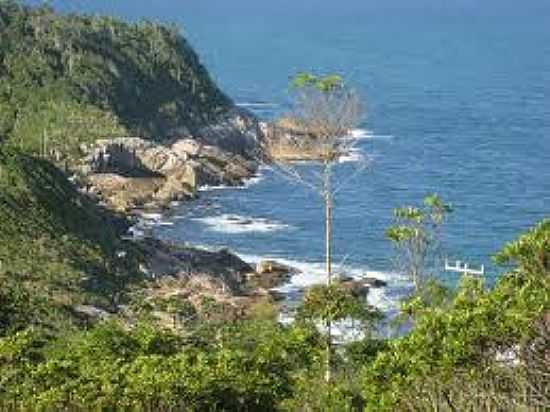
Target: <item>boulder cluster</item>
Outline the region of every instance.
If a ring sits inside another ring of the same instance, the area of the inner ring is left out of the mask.
[[[83,188],[90,194],[98,197],[108,206],[119,211],[126,211],[139,207],[152,208],[167,206],[170,202],[194,197],[199,187],[224,185],[233,186],[240,185],[257,171],[259,158],[256,154],[261,140],[261,132],[256,122],[243,115],[235,115],[231,120],[225,119],[221,122],[204,128],[199,134],[193,136],[186,130],[174,131],[181,137],[174,137],[166,141],[158,142],[137,137],[120,137],[97,140],[93,145],[80,147],[84,156],[78,168],[82,176]]]

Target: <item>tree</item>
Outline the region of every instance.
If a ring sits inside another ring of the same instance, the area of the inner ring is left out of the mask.
[[[325,381],[330,383],[332,372],[334,368],[333,353],[333,347],[331,326],[338,322],[345,321],[353,321],[352,328],[360,330],[369,336],[373,322],[380,318],[380,314],[377,310],[366,306],[364,300],[356,296],[339,282],[334,282],[329,285],[321,285],[315,286],[308,290],[304,298],[304,302],[299,311],[299,319],[317,322],[321,322],[326,326]]]
[[[394,210],[395,224],[387,229],[386,234],[387,238],[392,241],[399,253],[398,258],[400,267],[412,280],[417,293],[423,284],[429,277],[430,265],[435,259],[440,247],[440,229],[452,209],[450,205],[446,203],[435,193],[426,197],[422,207],[406,206]]]
[[[550,375],[548,371],[549,348],[550,278],[550,266],[548,258],[550,251],[550,220],[546,219],[514,242],[509,243],[495,258],[498,263],[509,265],[510,271],[501,276],[492,289],[484,288],[483,280],[466,274],[462,279],[452,302],[443,306],[424,308],[415,319],[414,329],[407,335],[391,341],[363,371],[363,396],[369,400],[367,410],[440,410],[451,411],[474,410],[546,410],[550,402]]]
[[[355,90],[347,86],[340,75],[317,76],[309,73],[300,73],[291,80],[291,89],[294,93],[294,106],[291,114],[270,127],[266,147],[270,161],[276,171],[292,181],[304,185],[319,195],[324,205],[326,287],[330,291],[333,280],[333,211],[335,195],[347,181],[335,185],[333,169],[338,164],[342,157],[349,154],[357,142],[357,138],[350,132],[359,124],[361,110],[359,97]],[[325,320],[327,329],[326,380],[330,382],[331,372],[331,331],[332,319],[328,316]],[[313,172],[313,178],[302,168],[292,160],[313,160],[320,170]],[[353,175],[365,169],[363,163]]]
[[[172,321],[174,330],[185,325],[185,323],[195,318],[197,315],[195,308],[189,300],[177,295],[170,296],[164,303],[165,310],[172,315]]]

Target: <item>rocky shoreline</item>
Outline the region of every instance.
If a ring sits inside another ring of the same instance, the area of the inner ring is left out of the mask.
[[[276,270],[258,270],[226,249],[210,250],[158,240],[138,229],[151,220],[160,219],[173,204],[196,198],[201,187],[222,186],[241,186],[256,175],[261,161],[263,135],[259,122],[248,113],[236,110],[219,122],[206,127],[193,135],[186,130],[173,131],[171,138],[161,143],[137,137],[120,137],[98,140],[92,145],[80,147],[84,155],[77,163],[73,179],[81,191],[102,205],[127,217],[133,225],[126,238],[141,251],[144,261],[140,271],[149,280],[142,301],[154,308],[158,319],[163,320],[167,315],[158,302],[179,301],[191,305],[196,313],[208,316],[205,306],[223,308],[218,315],[227,320],[249,316],[257,305],[267,306],[275,304],[276,298],[270,289],[281,285],[290,279],[290,268],[285,273],[280,267]],[[79,308],[84,313],[95,314],[102,318],[106,316],[92,308]]]
[[[272,156],[273,140],[266,126],[247,113],[236,111],[218,123],[204,128],[197,134],[192,135],[186,130],[176,130],[168,141],[157,142],[137,137],[122,137],[98,140],[92,145],[80,148],[85,155],[77,164],[75,179],[83,192],[104,206],[124,215],[134,223],[127,238],[142,251],[145,261],[142,271],[151,282],[145,293],[145,302],[171,301],[178,300],[188,302],[197,313],[204,313],[204,300],[224,308],[219,316],[232,319],[249,316],[256,306],[274,306],[286,298],[275,289],[286,284],[298,270],[271,260],[260,261],[254,267],[226,249],[210,250],[170,243],[153,238],[143,228],[161,220],[163,215],[172,205],[198,197],[199,188],[217,186],[240,186],[255,176],[264,157],[262,153]],[[361,281],[345,278],[342,284],[356,294],[366,297],[369,288],[385,286],[375,279]],[[166,316],[157,311],[159,320]]]
[[[242,185],[245,180],[254,176],[259,166],[259,155],[263,136],[257,121],[249,115],[241,112],[237,112],[213,125],[200,130],[198,134],[191,135],[187,130],[174,131],[171,138],[165,141],[157,142],[137,137],[122,137],[98,140],[92,145],[82,146],[81,151],[85,154],[76,167],[78,178],[86,193],[102,202],[108,207],[117,211],[128,212],[134,209],[162,209],[168,207],[171,202],[195,197],[199,188],[206,185],[211,186],[225,185],[230,186]]]

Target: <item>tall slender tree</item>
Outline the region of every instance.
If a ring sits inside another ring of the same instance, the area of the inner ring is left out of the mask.
[[[343,157],[349,155],[358,141],[358,135],[351,132],[359,125],[361,114],[361,106],[358,94],[353,88],[347,86],[340,75],[317,76],[309,73],[300,73],[291,80],[291,89],[294,94],[294,104],[291,114],[269,127],[266,147],[274,169],[293,181],[305,185],[319,195],[324,207],[324,229],[326,285],[330,290],[334,279],[333,268],[333,215],[335,195],[349,179],[365,169],[367,162],[360,162],[354,173],[342,180],[335,181],[334,167],[339,164]],[[327,335],[326,352],[326,380],[331,381],[332,333],[332,317],[326,317],[325,322]],[[294,162],[296,160],[312,160],[318,168],[314,172]]]

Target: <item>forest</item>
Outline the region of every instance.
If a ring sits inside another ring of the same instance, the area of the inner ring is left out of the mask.
[[[175,26],[165,26],[151,22],[128,23],[115,18],[57,14],[48,7],[28,7],[17,1],[1,0],[0,10],[0,135],[7,139],[7,143],[25,151],[37,154],[48,154],[55,150],[65,153],[76,153],[80,145],[105,136],[142,136],[158,140],[165,138],[167,131],[182,128],[193,130],[227,111],[231,105],[230,99],[223,94],[212,81],[193,50]]]

